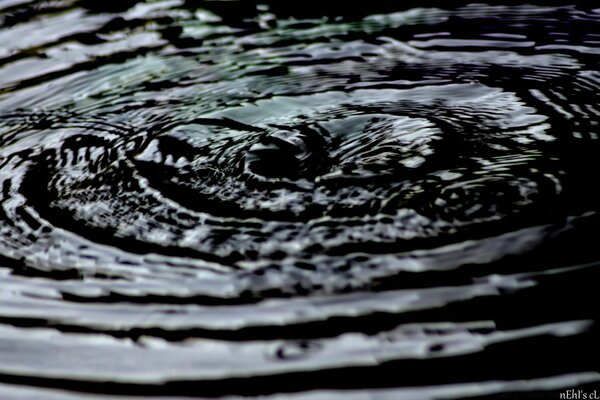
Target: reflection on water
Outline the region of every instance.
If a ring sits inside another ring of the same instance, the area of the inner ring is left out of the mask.
[[[181,0],[136,2],[3,0],[0,9],[0,397],[24,399],[107,399],[265,396],[270,399],[457,398],[486,395],[558,395],[560,390],[598,386],[597,303],[600,159],[598,122],[600,118],[600,9],[560,5],[497,5],[423,2],[419,8],[387,1],[357,7],[326,2],[232,2]]]

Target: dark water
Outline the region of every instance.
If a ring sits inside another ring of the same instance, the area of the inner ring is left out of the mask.
[[[209,2],[178,0],[153,1],[1,0],[0,17],[0,399],[260,397],[268,399],[447,399],[491,395],[554,398],[564,389],[600,390],[598,327],[600,244],[600,9],[564,4],[513,5],[384,1],[353,5],[323,1]]]

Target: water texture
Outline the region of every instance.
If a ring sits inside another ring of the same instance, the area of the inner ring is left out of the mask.
[[[445,399],[487,396],[557,395],[562,389],[600,389],[598,330],[600,203],[600,8],[551,2],[528,5],[382,1],[356,6],[330,2],[168,0],[164,1],[0,0],[0,399],[264,398],[269,399]]]

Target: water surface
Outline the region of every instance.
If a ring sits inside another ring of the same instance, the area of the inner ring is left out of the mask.
[[[376,2],[356,8],[328,2],[230,2],[179,0],[138,2],[4,0],[0,2],[0,364],[0,397],[22,399],[95,399],[243,397],[306,399],[445,399],[484,396],[557,396],[561,390],[599,388],[597,310],[600,160],[600,9],[553,2],[530,5],[474,4],[460,2]]]

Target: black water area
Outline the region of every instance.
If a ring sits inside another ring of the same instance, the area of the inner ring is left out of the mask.
[[[193,398],[330,399],[368,399],[557,398],[569,389],[600,393],[599,309],[600,275],[600,4],[534,1],[526,5],[445,1],[373,1],[360,4],[329,1],[194,1],[0,0],[0,399],[189,399]]]

